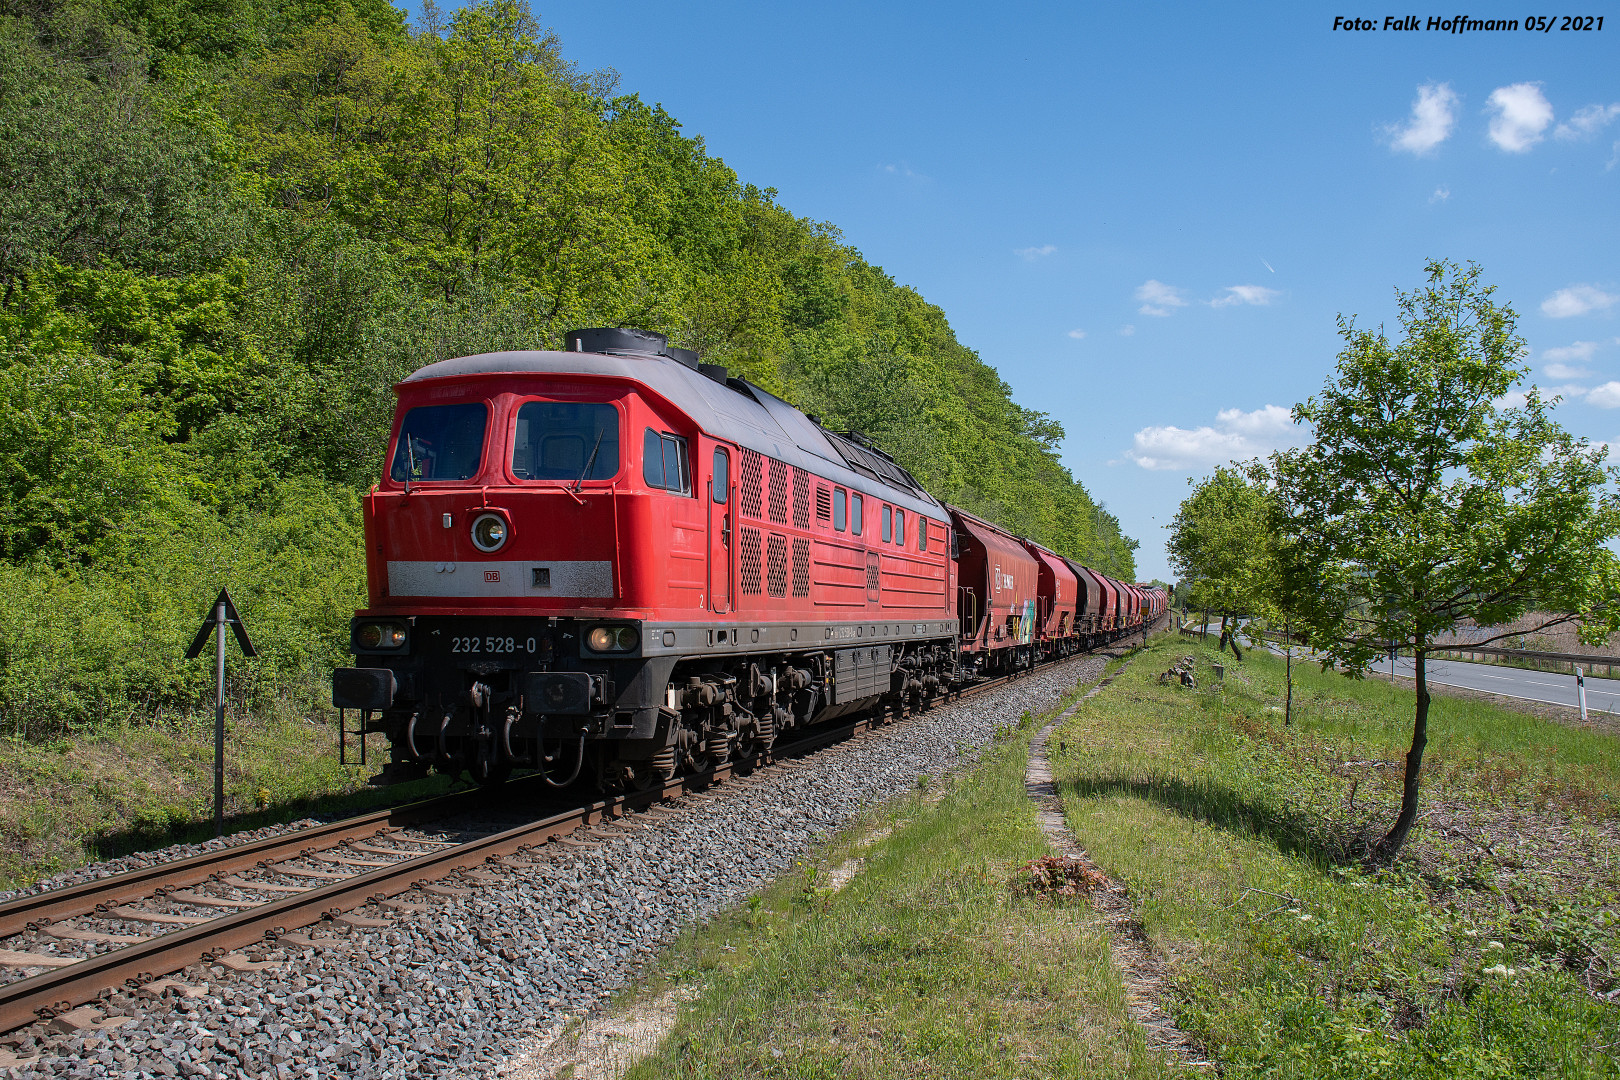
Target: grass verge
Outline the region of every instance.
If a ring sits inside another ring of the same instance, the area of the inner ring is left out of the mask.
[[[667,953],[661,971],[633,993],[655,998],[675,987],[702,987],[656,1052],[626,1073],[631,1077],[1157,1077],[1166,1071],[1127,1014],[1123,986],[1111,965],[1107,934],[1086,900],[1056,900],[1020,893],[1013,868],[1048,852],[1023,784],[1028,740],[1039,723],[1028,716],[1018,728],[1003,730],[980,766],[884,806],[743,906],[687,934]],[[840,889],[835,871],[858,859],[861,870]]]
[[[94,733],[46,740],[0,739],[0,889],[21,887],[96,860],[213,836],[213,718],[211,713],[153,723],[112,726]],[[442,776],[382,790],[365,786],[377,763],[367,770],[338,764],[336,717],[311,719],[290,705],[227,721],[226,766],[226,831],[257,828],[314,814],[350,813],[447,790],[450,782]]]
[[[1393,869],[1368,869],[1366,847],[1394,817],[1413,704],[1411,690],[1296,666],[1294,725],[1283,725],[1281,660],[1258,651],[1214,681],[1209,648],[1172,639],[1159,642],[1104,694],[1086,703],[1053,736],[1050,753],[1072,831],[1099,864],[1129,887],[1150,939],[1172,959],[1176,1000],[1168,1004],[1179,1025],[1204,1041],[1228,1075],[1281,1077],[1616,1076],[1620,1021],[1616,974],[1620,760],[1614,736],[1542,720],[1495,704],[1436,697],[1431,710],[1431,741],[1423,778],[1423,819]],[[1154,678],[1175,656],[1197,657],[1200,689],[1156,685]]]

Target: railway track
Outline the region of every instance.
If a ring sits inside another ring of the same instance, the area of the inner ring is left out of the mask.
[[[415,888],[455,895],[478,882],[478,870],[550,844],[591,844],[591,830],[632,827],[662,804],[750,774],[785,767],[785,763],[894,722],[871,716],[779,744],[768,761],[756,757],[674,779],[641,791],[579,804],[512,827],[489,830],[433,828],[434,824],[488,808],[489,793],[471,790],[252,842],[0,904],[0,969],[40,971],[0,986],[0,1033],[55,1017],[117,988],[146,986],[201,960],[249,971],[255,963],[238,950],[273,941],[331,918],[365,927],[385,922],[348,913],[371,902],[393,907],[403,915],[422,907],[396,899]],[[1019,677],[1008,676],[969,686],[940,701],[954,701],[993,691]],[[507,802],[541,790],[533,777],[503,786],[499,796]],[[1042,666],[1048,672],[1089,654],[1078,654]],[[41,947],[78,949],[83,955],[33,951]]]

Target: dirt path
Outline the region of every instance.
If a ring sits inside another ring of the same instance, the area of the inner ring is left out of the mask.
[[[1095,865],[1067,827],[1046,751],[1048,735],[1078,704],[1049,723],[1032,741],[1026,771],[1026,790],[1037,807],[1038,821],[1056,855],[1081,867],[1083,879],[1102,883],[1090,889],[1090,901],[1110,933],[1112,960],[1121,972],[1131,1018],[1143,1028],[1149,1047],[1166,1055],[1175,1066],[1213,1071],[1215,1065],[1199,1052],[1193,1040],[1179,1028],[1159,1003],[1165,998],[1166,971],[1135,915],[1126,889]],[[1119,672],[1094,686],[1081,698],[1081,702],[1103,691]]]

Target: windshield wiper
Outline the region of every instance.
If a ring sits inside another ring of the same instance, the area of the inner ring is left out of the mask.
[[[592,470],[600,448],[605,432],[605,427],[599,430],[595,444],[582,472],[571,490],[576,494],[584,480]]]
[[[405,437],[408,461],[408,468],[405,480],[405,494],[409,496],[411,489],[410,485],[412,476],[418,470],[414,454],[414,436],[407,433]]]

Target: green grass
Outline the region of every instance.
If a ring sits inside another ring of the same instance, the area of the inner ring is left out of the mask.
[[[1126,1014],[1123,987],[1111,965],[1107,935],[1085,901],[1055,902],[1022,895],[1012,886],[1016,866],[1048,853],[1025,793],[1023,775],[1032,720],[1003,732],[982,766],[965,775],[946,778],[879,810],[749,903],[684,936],[666,955],[661,973],[635,993],[652,995],[673,984],[703,988],[654,1055],[631,1070],[629,1077],[1157,1077],[1167,1072]],[[856,855],[866,860],[859,874],[840,892],[825,887],[829,870]]]
[[[213,718],[211,712],[154,723],[109,725],[96,732],[47,740],[0,739],[0,889],[23,886],[94,860],[213,836]],[[227,720],[226,832],[292,820],[314,813],[355,813],[381,805],[442,792],[451,785],[444,776],[384,789],[367,788],[366,780],[381,765],[380,754],[367,770],[338,764],[336,720],[318,712],[313,718],[289,705]]]
[[[1613,854],[1620,784],[1615,738],[1472,701],[1435,697],[1423,797],[1426,815],[1394,868],[1371,871],[1363,862],[1367,845],[1394,817],[1413,701],[1411,690],[1296,667],[1295,724],[1282,723],[1282,661],[1258,651],[1214,681],[1209,648],[1173,639],[1159,643],[1103,695],[1085,704],[1053,737],[1066,748],[1053,756],[1071,827],[1095,859],[1128,886],[1151,939],[1174,960],[1176,996],[1171,1013],[1236,1076],[1615,1076],[1620,1008],[1595,996],[1615,988],[1617,866]],[[1183,653],[1198,656],[1199,690],[1156,686],[1154,675]]]

